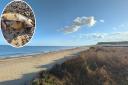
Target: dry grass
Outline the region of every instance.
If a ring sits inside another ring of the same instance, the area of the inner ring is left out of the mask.
[[[81,52],[79,57],[76,58],[65,62],[63,64],[54,66],[53,68],[48,71],[44,71],[40,73],[40,77],[35,81],[34,81],[32,85],[128,85],[128,47],[91,47],[90,49],[84,52]],[[46,83],[47,82],[49,83]]]

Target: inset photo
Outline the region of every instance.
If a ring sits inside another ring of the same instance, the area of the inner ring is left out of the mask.
[[[6,41],[12,46],[17,48],[22,47],[29,42],[33,35],[35,30],[35,17],[34,13],[32,9],[26,2],[22,1],[13,1],[7,5],[3,11],[2,15],[1,16],[1,25],[2,33]]]

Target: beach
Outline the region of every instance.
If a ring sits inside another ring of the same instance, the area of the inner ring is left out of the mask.
[[[29,84],[29,80],[30,81],[35,77],[39,75],[37,75],[40,71],[45,70],[51,68],[52,66],[59,63],[63,63],[65,61],[76,57],[74,56],[78,54],[77,53],[81,52],[88,49],[90,47],[79,47],[77,48],[76,48],[64,50],[53,52],[46,53],[44,54],[40,54],[28,56],[14,58],[4,59],[0,59],[0,85],[27,85]]]

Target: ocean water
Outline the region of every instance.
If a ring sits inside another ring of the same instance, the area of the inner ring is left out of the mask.
[[[0,45],[0,58],[4,58],[17,57],[29,55],[33,55],[42,53],[46,53],[56,51],[67,49],[73,48],[75,47],[65,46],[26,46],[22,48],[14,48],[10,46],[4,45]]]

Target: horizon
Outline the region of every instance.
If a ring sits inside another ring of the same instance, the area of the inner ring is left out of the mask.
[[[71,46],[63,46],[61,45],[60,47],[78,47],[81,46],[79,47],[83,46],[87,46],[96,45],[100,43],[119,43],[128,42],[128,41],[108,41],[104,42],[100,41],[102,42],[97,42],[96,44],[86,45],[73,46],[69,45]],[[41,45],[27,45],[23,47],[34,46],[43,46]],[[4,45],[3,43],[3,45],[1,44],[0,46],[8,46],[13,47],[9,45]],[[51,47],[55,47],[53,46],[57,47],[57,45],[56,46],[54,45],[52,46],[51,44]],[[48,46],[47,44],[46,47],[50,47],[50,45]],[[58,46],[59,48],[59,44]]]
[[[107,1],[101,0],[96,1],[92,0],[51,0],[38,0],[38,2],[33,0],[26,0],[26,1],[32,8],[35,14],[36,18],[36,29],[33,37],[30,41],[26,46],[80,46],[93,45],[98,43],[99,42],[106,42],[106,41],[110,42],[114,42],[127,41],[128,39],[128,21],[126,17],[128,17],[128,13],[127,8],[128,10],[127,0],[112,0],[114,1],[108,0]],[[1,5],[0,6],[0,12],[2,15],[2,12],[4,8],[10,1],[11,0],[0,0]],[[3,37],[2,32],[0,32],[0,45],[9,45],[5,40]]]

